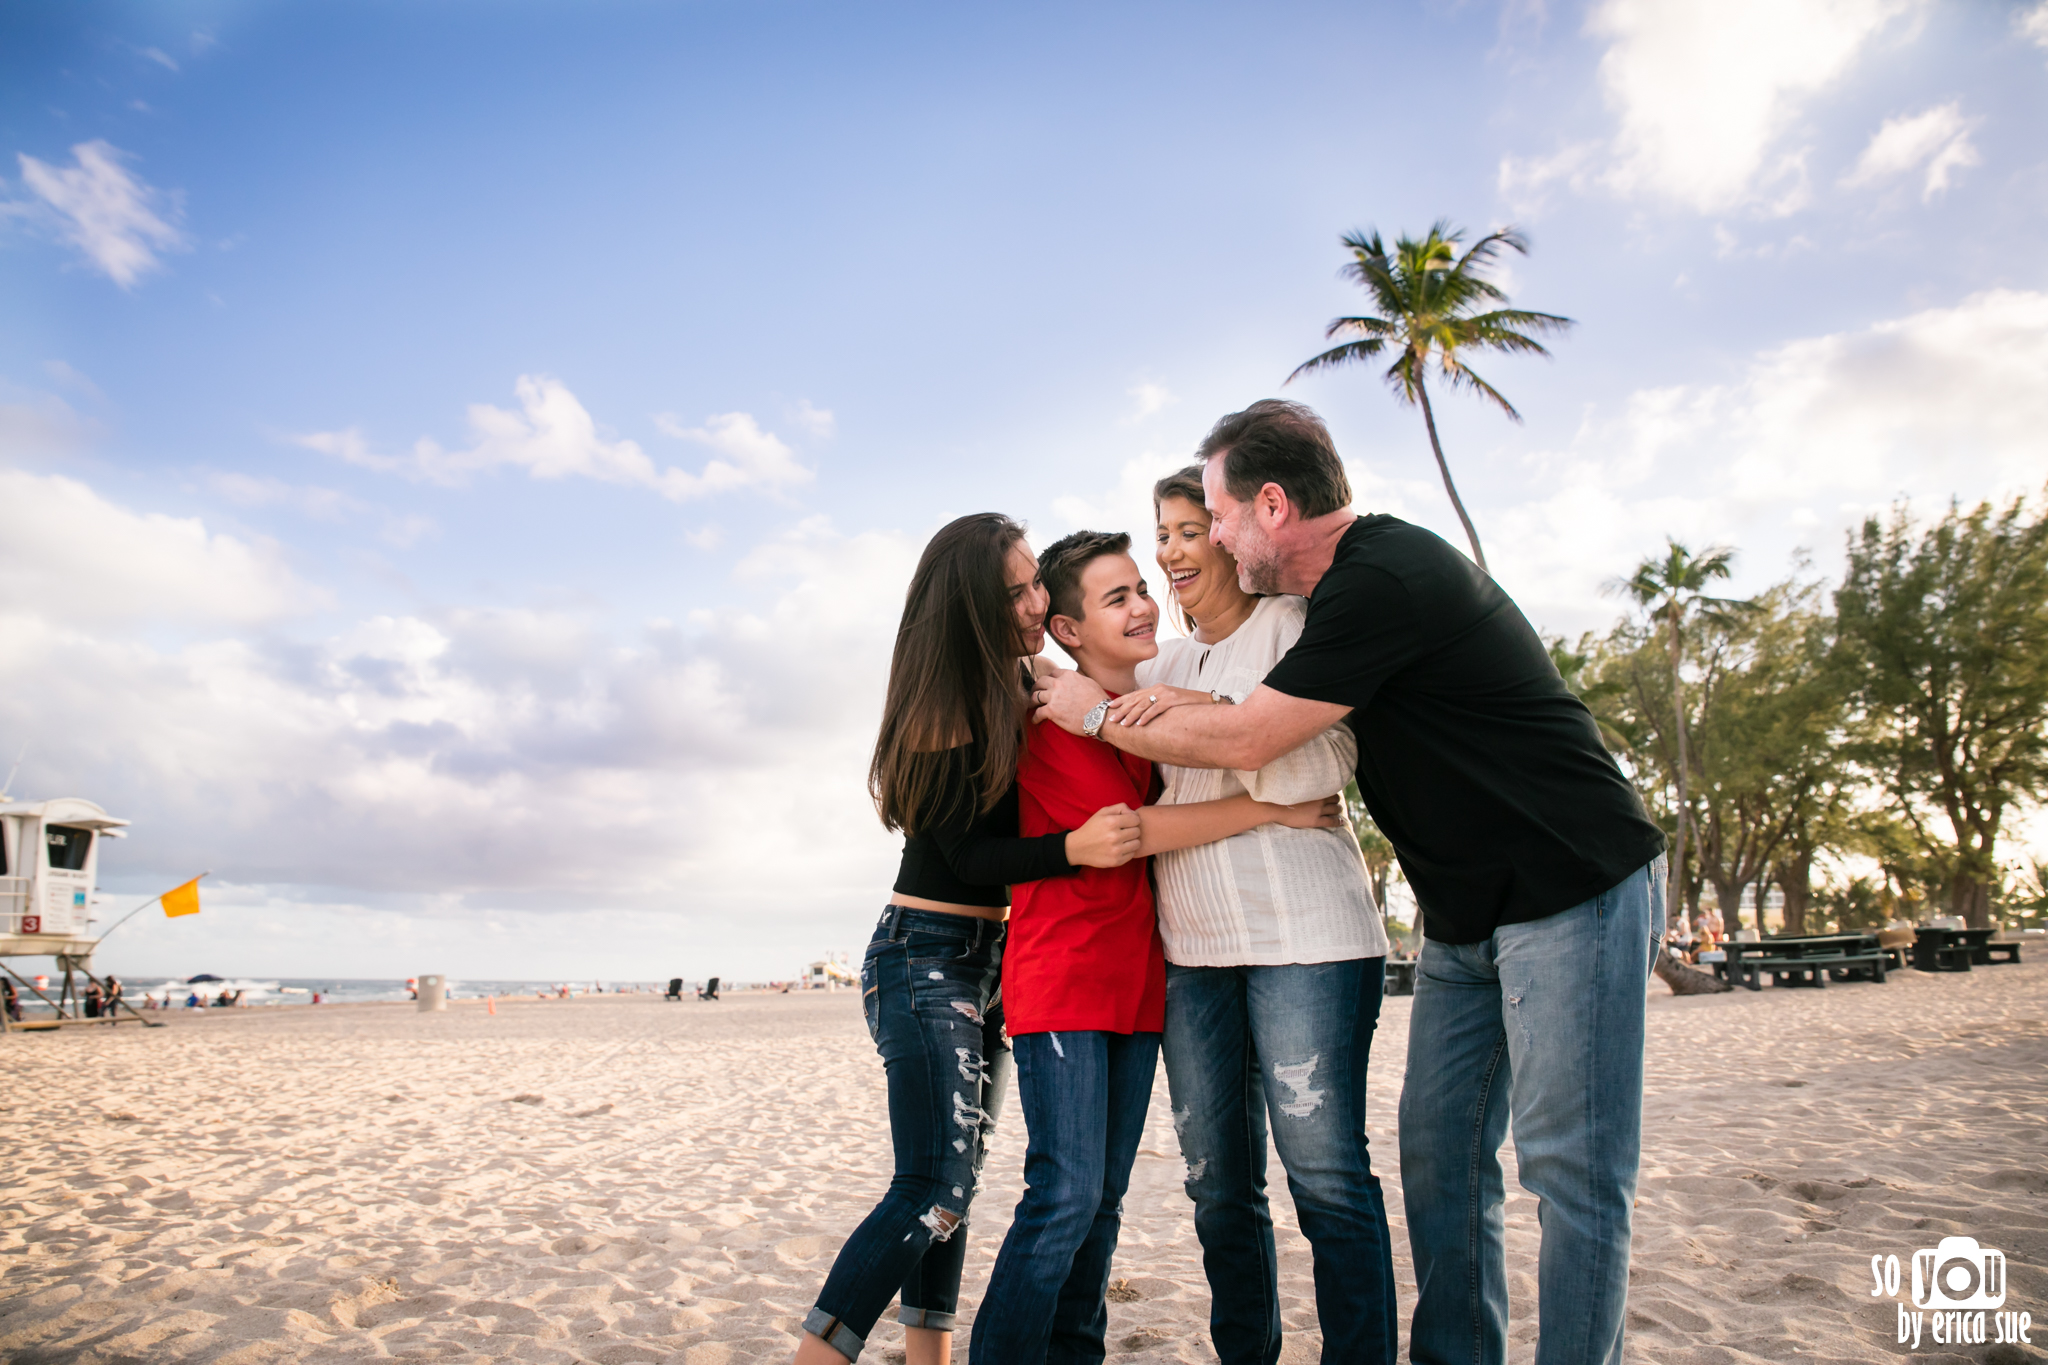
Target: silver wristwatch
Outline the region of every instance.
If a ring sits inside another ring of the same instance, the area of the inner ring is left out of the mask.
[[[1089,711],[1080,730],[1084,737],[1097,738],[1104,723],[1110,706],[1110,700],[1104,699]]]
[[[1212,690],[1210,694],[1212,704],[1236,704],[1236,699],[1231,695],[1222,691]]]

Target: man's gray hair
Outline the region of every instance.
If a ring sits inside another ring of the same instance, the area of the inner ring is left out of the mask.
[[[1349,507],[1354,493],[1324,421],[1304,404],[1269,398],[1218,420],[1198,449],[1197,459],[1203,462],[1221,456],[1224,488],[1238,501],[1250,501],[1268,482],[1279,486],[1302,518],[1312,519]]]

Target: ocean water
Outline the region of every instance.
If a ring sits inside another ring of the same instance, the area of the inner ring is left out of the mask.
[[[207,992],[209,1004],[223,992],[242,992],[240,1003],[247,1006],[284,1007],[312,1005],[315,993],[325,1003],[405,1002],[413,998],[407,981],[396,979],[233,978],[211,983],[188,984],[182,981],[137,977],[124,981],[124,995],[139,1007],[144,994],[180,1008],[194,992]],[[558,993],[563,987],[578,995],[598,990],[608,994],[621,990],[663,992],[667,982],[553,982],[471,979],[448,977],[448,994],[451,999],[500,998]]]

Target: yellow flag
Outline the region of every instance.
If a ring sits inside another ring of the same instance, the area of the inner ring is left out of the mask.
[[[165,894],[160,899],[166,917],[174,917],[195,914],[200,911],[198,887],[199,879],[196,878]]]

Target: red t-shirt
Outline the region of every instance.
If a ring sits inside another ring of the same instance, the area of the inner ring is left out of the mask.
[[[1002,986],[1006,1030],[1013,1035],[1049,1031],[1162,1032],[1166,976],[1146,858],[1136,858],[1116,869],[1081,868],[1075,874],[1014,886],[1004,954]],[[1121,802],[1136,810],[1152,796],[1153,765],[1101,741],[1073,735],[1048,722],[1030,725],[1025,752],[1019,761],[1020,834],[1027,837],[1078,828],[1101,808]]]

